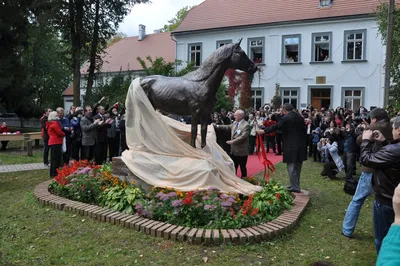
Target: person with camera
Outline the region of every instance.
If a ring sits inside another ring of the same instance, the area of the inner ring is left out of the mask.
[[[104,123],[105,122],[98,119],[94,120],[91,106],[85,106],[84,112],[84,116],[80,121],[80,125],[82,133],[82,154],[81,159],[90,161],[93,159],[95,150],[95,146],[97,138],[97,136],[96,129]]]
[[[380,131],[376,130],[375,131],[369,130],[364,131],[362,136],[361,153],[361,163],[365,166],[370,167],[374,169],[372,184],[372,188],[375,195],[373,210],[374,231],[376,248],[378,255],[380,250],[383,240],[389,230],[390,226],[394,221],[393,199],[394,191],[400,182],[400,116],[394,122],[392,128],[393,141],[389,144],[383,147],[379,151],[374,151],[374,143],[387,143],[388,141]]]
[[[376,266],[391,265],[400,265],[400,185],[398,185],[394,192],[393,199],[394,221],[390,228],[388,233],[384,239],[381,248],[377,261]]]
[[[323,167],[323,171],[321,173],[322,176],[326,176],[331,179],[335,179],[337,173],[344,169],[343,161],[342,160],[338,153],[338,145],[337,143],[332,136],[327,137],[329,138],[322,138],[320,142],[321,142],[321,150],[324,154],[325,160]]]
[[[371,182],[374,171],[374,169],[362,164],[361,168],[362,172],[357,183],[353,198],[348,207],[343,221],[342,234],[346,237],[351,238],[355,229],[361,208],[365,200],[372,192],[372,184]],[[367,128],[373,131],[377,130],[382,133],[385,138],[389,142],[393,140],[392,129],[387,112],[381,108],[376,108],[370,112],[371,122]],[[360,117],[359,122],[361,123],[356,131],[360,132],[356,143],[360,146],[362,142],[362,133],[367,126]],[[378,151],[383,147],[383,143],[379,142],[372,142],[374,152]],[[345,183],[345,187],[348,186],[349,188],[353,185],[350,183]]]

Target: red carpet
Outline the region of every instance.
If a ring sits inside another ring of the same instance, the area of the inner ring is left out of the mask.
[[[254,155],[250,155],[248,156],[247,169],[247,174],[249,177],[254,175],[264,170],[264,167],[259,160],[257,155],[255,153]],[[282,161],[282,156],[278,156],[273,153],[267,153],[267,159],[269,160],[275,165],[281,161]],[[241,177],[241,173],[240,168],[239,166],[237,173],[237,176]]]

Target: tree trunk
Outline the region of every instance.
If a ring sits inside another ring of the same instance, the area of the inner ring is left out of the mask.
[[[69,2],[70,22],[71,45],[72,47],[72,57],[73,79],[73,104],[76,106],[80,106],[80,72],[81,50],[82,46],[81,41],[81,36],[83,29],[82,25],[83,15],[83,0],[78,0],[74,2],[72,1]]]
[[[96,59],[98,47],[99,39],[99,30],[100,8],[100,0],[96,0],[95,5],[95,16],[94,23],[92,40],[90,54],[90,63],[88,71],[87,87],[86,92],[86,99],[91,100],[93,86],[96,67]]]

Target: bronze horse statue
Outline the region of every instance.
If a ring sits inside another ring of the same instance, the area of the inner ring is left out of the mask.
[[[153,107],[167,113],[181,115],[192,115],[191,128],[191,146],[195,147],[195,143],[199,121],[201,124],[201,148],[206,146],[207,125],[213,111],[216,100],[216,92],[225,74],[228,69],[237,69],[254,74],[258,68],[248,57],[244,51],[240,47],[241,39],[238,43],[227,44],[219,48],[211,54],[197,70],[189,73],[181,77],[168,77],[157,75],[144,77],[140,79],[140,84],[147,96]]]

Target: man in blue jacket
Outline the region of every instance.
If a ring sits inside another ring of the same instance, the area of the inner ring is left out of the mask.
[[[64,110],[62,107],[58,107],[56,110],[59,118],[59,121],[61,125],[62,129],[65,134],[66,145],[66,149],[63,153],[63,164],[69,164],[69,162],[71,155],[71,140],[70,138],[72,130],[73,130],[70,124],[68,117],[64,116]]]

